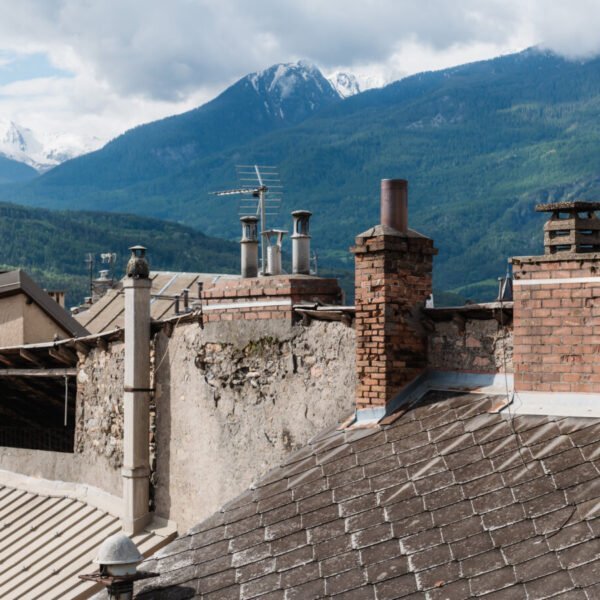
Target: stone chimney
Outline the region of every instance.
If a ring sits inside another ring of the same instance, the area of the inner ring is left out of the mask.
[[[356,396],[357,421],[383,418],[390,403],[403,388],[425,371],[427,360],[427,337],[421,326],[421,311],[432,291],[432,270],[433,256],[437,253],[432,240],[407,228],[407,180],[386,180],[381,181],[381,223],[359,235],[352,250],[355,256],[356,269],[355,274],[357,391]]]
[[[124,451],[122,472],[124,508],[122,521],[124,531],[128,534],[136,534],[142,530],[150,519],[149,506],[149,410],[150,376],[150,307],[151,281],[149,277],[149,268],[145,256],[146,249],[140,246],[131,247],[132,255],[127,266],[127,277],[123,284],[125,299],[125,362],[124,385]]]
[[[545,255],[515,257],[511,259],[513,267],[514,327],[514,355],[515,387],[517,391],[595,393],[600,389],[600,365],[597,360],[600,353],[600,223],[594,212],[600,208],[600,203],[576,201],[537,205],[536,210],[540,212],[550,212],[551,216],[544,228]]]

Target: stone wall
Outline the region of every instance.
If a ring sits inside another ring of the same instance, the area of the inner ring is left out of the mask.
[[[121,469],[123,457],[123,428],[124,344],[120,342],[108,345],[106,349],[94,348],[80,364],[78,375],[78,395],[76,412],[75,452],[101,462],[111,469]]]
[[[508,372],[513,373],[513,335],[511,323],[502,325],[495,318],[479,319],[460,318],[446,321],[432,322],[433,331],[431,331],[428,340],[428,365],[430,369],[439,370],[462,371],[488,373]]]
[[[280,463],[286,454],[301,447],[318,432],[350,415],[354,407],[354,331],[340,322],[313,322],[308,328],[274,320],[206,324],[203,330],[197,323],[181,325],[174,329],[170,338],[164,333],[158,334],[156,341],[156,439],[157,463],[155,501],[157,514],[176,521],[181,531],[210,515],[224,503],[245,489],[262,474]]]

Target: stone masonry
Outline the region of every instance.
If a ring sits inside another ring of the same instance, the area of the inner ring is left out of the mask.
[[[356,291],[356,362],[358,382],[356,393],[356,404],[358,409],[374,408],[384,406],[407,384],[424,371],[427,366],[427,336],[421,325],[421,310],[432,291],[432,260],[437,251],[433,246],[433,241],[411,230],[403,233],[385,225],[379,225],[358,236],[352,251],[355,255],[356,267],[355,281]]]
[[[106,462],[108,466],[116,471],[122,466],[123,456],[123,378],[124,344],[120,342],[107,345],[105,349],[96,348],[80,361],[77,383],[77,398],[75,444],[75,453],[88,456],[91,461]]]
[[[513,356],[512,321],[501,323],[496,319],[491,317],[486,319],[476,319],[464,318],[432,323],[433,328],[428,337],[428,367],[434,370],[457,371],[479,373],[513,373]]]

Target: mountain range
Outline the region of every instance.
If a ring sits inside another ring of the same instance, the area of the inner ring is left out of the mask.
[[[36,134],[30,129],[10,120],[0,119],[0,158],[24,164],[31,167],[29,174],[31,178],[73,158],[94,150],[101,146],[101,141],[97,138],[93,137],[85,139],[70,133],[56,134]],[[8,180],[9,173],[5,176]]]
[[[532,206],[538,201],[590,197],[600,193],[600,171],[595,157],[600,149],[600,60],[569,61],[551,53],[532,49],[520,53],[440,71],[418,74],[382,88],[360,92],[343,99],[316,67],[307,64],[279,65],[243,78],[212,101],[194,111],[135,128],[95,152],[71,160],[28,182],[0,188],[0,194],[5,200],[47,207],[129,212],[184,222],[214,236],[236,238],[239,227],[236,202],[208,194],[235,185],[236,164],[278,164],[284,186],[282,213],[268,225],[290,227],[288,212],[302,207],[313,211],[313,247],[318,251],[320,264],[351,269],[351,257],[347,251],[355,235],[378,220],[378,184],[383,177],[404,177],[410,181],[410,226],[434,238],[440,250],[434,278],[439,288],[478,299],[492,297],[508,256],[541,252],[541,223]]]

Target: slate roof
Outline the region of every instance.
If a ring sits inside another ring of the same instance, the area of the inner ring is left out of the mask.
[[[333,597],[340,600],[402,598],[436,600],[481,597],[487,600],[560,598],[572,600],[600,598],[600,419],[519,416],[513,418],[488,412],[500,397],[463,393],[431,392],[391,424],[381,428],[343,431],[327,430],[242,495],[149,559],[141,568],[161,573],[159,578],[138,584],[135,598],[280,599]]]

